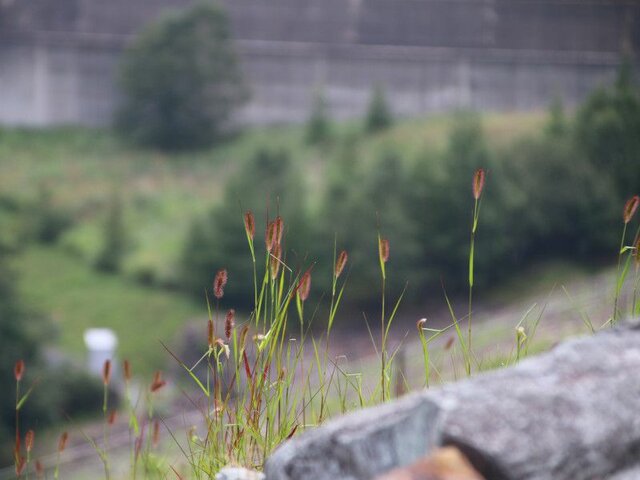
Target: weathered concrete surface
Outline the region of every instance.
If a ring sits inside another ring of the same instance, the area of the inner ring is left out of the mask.
[[[640,53],[640,2],[631,0],[225,0],[244,73],[253,95],[237,119],[245,123],[294,122],[307,119],[317,88],[323,89],[331,115],[337,118],[352,118],[364,114],[374,85],[383,85],[394,113],[404,116],[416,116],[456,108],[487,110],[525,110],[545,108],[553,97],[560,96],[567,105],[575,105],[597,86],[613,80],[623,46],[630,52]],[[191,0],[0,0],[0,124],[43,126],[58,124],[108,125],[120,99],[116,81],[122,49],[143,26],[165,12],[190,6]]]
[[[549,353],[523,361],[516,367],[495,372],[409,397],[398,402],[356,413],[294,439],[281,447],[267,462],[267,480],[327,479],[331,478],[368,479],[396,467],[413,463],[438,445],[453,445],[460,448],[484,477],[493,480],[591,480],[611,478],[622,480],[634,478],[640,468],[640,326],[636,323],[561,344]]]

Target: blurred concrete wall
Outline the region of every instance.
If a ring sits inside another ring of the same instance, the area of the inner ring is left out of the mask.
[[[239,115],[239,121],[253,123],[298,121],[307,118],[315,90],[322,89],[333,115],[341,119],[363,114],[373,85],[382,84],[397,115],[412,116],[464,106],[484,110],[524,110],[545,107],[556,94],[572,106],[595,87],[612,79],[623,52],[640,52],[640,1],[634,0],[223,0],[231,18],[237,48],[253,96]],[[42,126],[58,124],[108,125],[119,100],[116,83],[118,61],[123,48],[143,25],[170,9],[184,8],[191,0],[0,0],[0,123]]]

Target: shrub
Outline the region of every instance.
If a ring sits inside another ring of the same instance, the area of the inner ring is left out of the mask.
[[[391,126],[393,122],[393,118],[385,97],[383,88],[378,86],[373,90],[365,120],[365,130],[370,133],[373,133],[387,128]]]
[[[127,237],[125,228],[123,206],[122,201],[118,195],[114,194],[111,198],[104,226],[103,241],[103,246],[96,260],[96,268],[102,271],[109,272],[116,272],[120,270],[122,261],[125,254],[127,243]]]
[[[243,306],[252,299],[246,294],[253,290],[251,262],[247,260],[249,254],[247,245],[237,240],[244,230],[241,209],[254,211],[257,237],[265,231],[267,212],[271,220],[279,214],[288,220],[285,229],[295,232],[292,242],[286,245],[288,251],[295,251],[299,255],[304,255],[308,237],[308,228],[306,224],[305,192],[304,185],[299,169],[286,150],[260,148],[242,164],[238,172],[227,184],[222,202],[203,218],[196,219],[192,226],[182,254],[183,286],[201,299],[205,288],[210,292],[213,276],[217,270],[223,267],[228,270],[231,280],[225,291],[225,297]],[[264,242],[256,240],[258,259],[264,251]],[[296,264],[295,258],[287,258],[292,265]],[[266,204],[268,212],[263,211]]]
[[[306,128],[305,138],[307,143],[311,145],[317,145],[326,142],[330,136],[330,122],[327,111],[326,101],[322,93],[318,92],[315,96],[313,102],[310,116]]]
[[[509,234],[516,240],[507,263],[521,262],[525,259],[530,260],[543,253],[546,257],[553,256],[586,260],[615,248],[619,207],[615,199],[615,188],[611,180],[577,152],[570,138],[541,136],[522,140],[506,150],[499,182],[505,190],[503,212]]]
[[[245,91],[231,42],[226,17],[218,6],[207,3],[202,3],[185,12],[168,16],[144,30],[124,56],[121,79],[124,101],[117,120],[120,131],[126,136],[138,143],[168,149],[190,148],[209,145],[221,136],[233,110],[245,97]]]
[[[33,235],[37,241],[47,244],[55,243],[63,232],[72,225],[71,217],[61,209],[54,205],[51,190],[45,186],[41,186],[39,191],[38,198],[33,209]]]
[[[40,352],[39,346],[47,333],[41,318],[27,311],[21,303],[16,290],[17,277],[14,271],[7,262],[8,252],[0,243],[0,364],[4,366],[0,370],[0,383],[6,390],[7,395],[0,395],[0,442],[11,438],[11,433],[14,429],[15,397],[8,393],[15,382],[12,369],[8,366],[13,366],[17,360],[22,359],[31,367],[38,361]],[[9,461],[11,448],[1,448],[7,445],[0,445],[0,460]],[[30,375],[29,379],[35,378]]]
[[[556,97],[550,105],[548,119],[545,129],[545,134],[552,136],[562,136],[566,134],[569,128],[562,101],[560,97]]]
[[[618,195],[618,201],[622,201],[637,192],[640,182],[640,170],[637,166],[640,153],[640,95],[632,80],[630,66],[625,62],[621,68],[615,87],[608,89],[600,89],[592,94],[578,112],[576,122],[576,139],[578,146],[582,148],[593,165],[602,176],[610,175],[615,183]]]

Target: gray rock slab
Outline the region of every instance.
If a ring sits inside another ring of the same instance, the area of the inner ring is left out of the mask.
[[[447,386],[427,395],[441,408],[441,433],[443,443],[457,444],[473,460],[474,454],[489,465],[497,466],[512,479],[543,480],[572,480],[605,478],[631,465],[640,465],[640,328],[636,325],[605,331],[590,337],[565,342],[549,353],[525,360],[515,367]]]
[[[331,421],[319,428],[311,430],[283,444],[266,463],[266,479],[300,479],[329,480],[338,479],[349,480],[368,479],[398,466],[407,465],[414,462],[437,444],[438,439],[433,435],[439,430],[433,427],[437,421],[438,408],[426,396],[414,394],[395,402],[364,410]]]
[[[368,479],[397,467],[411,464],[438,445],[454,445],[459,447],[486,478],[492,480],[629,480],[640,467],[640,328],[637,323],[563,343],[548,353],[523,361],[515,367],[497,371],[404,398],[399,401],[347,415],[285,443],[266,461],[267,480]]]

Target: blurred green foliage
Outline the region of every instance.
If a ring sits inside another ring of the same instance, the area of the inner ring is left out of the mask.
[[[3,243],[0,247],[0,366],[0,383],[5,389],[5,394],[0,395],[0,461],[7,463],[11,462],[12,443],[15,433],[15,380],[13,370],[14,363],[21,359],[25,361],[26,371],[21,390],[23,395],[32,385],[36,385],[20,414],[22,436],[30,428],[41,430],[54,422],[64,420],[66,415],[81,415],[94,414],[102,405],[102,385],[99,379],[94,378],[71,364],[63,364],[59,361],[53,362],[44,358],[44,347],[51,338],[54,331],[51,324],[43,315],[28,308],[17,287],[19,283],[15,269],[10,265],[8,258],[15,253]]]
[[[323,143],[329,141],[331,134],[331,123],[327,109],[327,103],[322,90],[315,93],[312,104],[310,115],[306,127],[305,139],[307,144],[312,145],[318,145]]]
[[[393,123],[393,117],[385,96],[383,88],[380,86],[376,86],[373,91],[365,118],[365,130],[370,133],[372,133],[389,128]]]
[[[634,81],[632,68],[630,62],[624,62],[619,72],[617,80],[613,88],[601,88],[594,92],[579,110],[576,119],[576,142],[601,176],[609,176],[615,183],[619,201],[623,201],[632,195],[637,194],[640,187],[640,109],[640,93]]]
[[[122,68],[121,83],[124,99],[117,123],[123,135],[138,143],[168,149],[193,148],[212,144],[223,134],[232,112],[246,96],[236,58],[231,44],[227,17],[218,6],[208,2],[203,2],[186,11],[168,16],[144,30],[125,54]]]
[[[544,126],[499,148],[489,143],[480,115],[465,111],[455,115],[444,148],[425,148],[413,158],[397,145],[381,143],[377,150],[366,150],[367,138],[352,132],[332,139],[321,152],[327,157],[323,165],[324,184],[311,208],[305,208],[305,191],[300,189],[300,179],[273,165],[261,170],[255,161],[231,179],[224,199],[204,222],[197,223],[185,252],[184,271],[192,286],[209,284],[217,268],[230,267],[233,295],[243,293],[248,306],[252,290],[250,260],[244,241],[240,206],[253,209],[259,216],[265,214],[263,206],[272,197],[259,185],[268,178],[283,180],[277,193],[285,220],[291,222],[289,250],[297,259],[290,264],[294,272],[304,267],[301,258],[314,267],[314,288],[319,292],[328,292],[334,247],[350,251],[349,301],[361,305],[379,301],[376,286],[379,281],[376,240],[378,233],[390,240],[391,254],[388,268],[397,291],[410,281],[409,298],[417,299],[444,286],[452,292],[466,287],[472,207],[471,179],[477,167],[488,170],[487,183],[482,200],[476,251],[476,283],[482,288],[541,258],[566,258],[585,263],[599,262],[615,252],[623,200],[640,189],[640,105],[637,88],[623,74],[612,89],[595,92],[573,118],[566,116],[560,102],[553,102]],[[290,155],[280,152],[282,159]]]
[[[225,290],[225,297],[230,301],[245,302],[253,298],[253,273],[249,250],[244,234],[243,213],[247,209],[255,212],[257,257],[258,262],[266,255],[263,237],[266,227],[267,215],[272,221],[278,214],[285,220],[285,232],[292,232],[286,245],[292,256],[287,260],[293,264],[301,260],[292,258],[296,252],[304,251],[306,239],[310,231],[306,223],[308,215],[305,205],[305,189],[301,172],[289,153],[282,149],[259,149],[242,164],[238,172],[230,179],[225,187],[223,201],[202,218],[197,218],[192,225],[183,253],[184,287],[202,297],[206,286],[211,294],[211,284],[217,270],[223,268],[228,270],[230,280]]]
[[[127,244],[127,235],[124,221],[123,202],[117,193],[114,193],[110,201],[104,225],[102,248],[96,260],[96,268],[101,271],[113,273],[119,271],[122,265],[123,258],[126,252]]]

